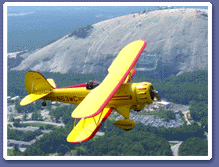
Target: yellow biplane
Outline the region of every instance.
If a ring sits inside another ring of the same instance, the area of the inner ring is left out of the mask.
[[[152,103],[155,96],[159,101],[160,99],[152,84],[148,82],[136,83],[132,83],[131,79],[135,72],[135,65],[139,57],[147,44],[144,40],[138,40],[129,44],[122,49],[111,65],[108,70],[108,74],[102,83],[95,81],[84,84],[77,85],[60,88],[56,88],[56,85],[53,79],[46,79],[43,75],[38,72],[30,71],[25,75],[25,84],[28,95],[19,104],[23,106],[31,103],[39,99],[43,99],[45,101],[41,104],[46,106],[46,100],[56,101],[78,105],[76,109],[73,111],[71,116],[76,119],[80,119],[76,126],[75,123],[73,129],[67,137],[67,142],[77,143],[86,141],[94,137],[96,133],[112,111],[114,110],[121,114],[124,118],[113,123],[115,125],[125,130],[130,130],[135,126],[135,122],[129,119],[130,110],[140,111],[148,104]]]

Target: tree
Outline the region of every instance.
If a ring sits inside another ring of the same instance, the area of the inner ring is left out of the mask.
[[[39,114],[35,111],[32,115],[31,119],[37,121],[43,120],[42,119],[42,118],[41,114]]]
[[[155,116],[159,117],[160,118],[164,118],[165,121],[169,121],[171,119],[175,119],[175,115],[174,111],[170,110],[166,110],[163,108],[159,108],[159,111],[157,112],[155,112]]]
[[[34,112],[31,117],[32,120],[38,120],[38,114],[35,112]]]
[[[202,102],[198,102],[192,101],[190,103],[190,108],[189,108],[191,116],[193,119],[193,120],[198,121],[199,121],[203,118],[208,116],[208,105]]]
[[[16,140],[20,140],[20,136],[23,136],[25,134],[23,132],[16,129],[14,130],[9,129],[8,131],[7,138],[10,139]]]
[[[27,116],[26,111],[25,113],[22,120],[25,121],[27,120]]]
[[[28,142],[34,139],[38,136],[42,134],[41,130],[37,130],[35,131],[29,131],[25,132],[22,136],[19,136],[20,140],[23,141],[27,141]]]
[[[15,109],[16,109],[18,113],[22,113],[22,105],[21,107],[20,102],[16,101],[15,104]]]
[[[201,125],[204,130],[204,131],[208,132],[208,117],[205,117],[201,119]]]
[[[70,151],[70,150],[67,145],[62,144],[58,147],[57,152],[58,153],[61,155],[63,155],[67,152]]]
[[[51,129],[51,130],[55,127],[53,125],[47,124],[44,126],[44,129],[48,130]]]
[[[85,154],[85,152],[79,147],[77,147],[76,151],[78,156],[86,155]]]
[[[18,156],[22,154],[22,152],[20,150],[18,145],[14,145],[13,148],[13,155]]]
[[[206,139],[199,138],[197,137],[192,137],[194,138],[190,138],[185,141],[179,148],[179,155],[182,156],[207,156],[208,154],[208,143]]]
[[[183,111],[179,111],[179,114],[181,118],[185,115],[181,112]]]
[[[88,142],[83,143],[82,146],[86,148],[85,156],[86,155],[110,155],[114,156],[119,155],[138,156],[145,155],[154,155],[154,156],[162,154],[167,155],[172,155],[172,152],[168,141],[162,137],[150,132],[145,132],[144,129],[134,128],[130,131],[126,132],[118,128],[114,128],[109,131],[108,130],[106,131],[104,136],[98,137],[94,139],[96,140],[91,140]]]
[[[47,101],[46,104],[47,109],[50,110],[51,110],[52,105],[51,101]]]
[[[19,119],[15,119],[13,125],[16,127],[21,127],[23,125],[21,124],[20,123],[21,120]]]

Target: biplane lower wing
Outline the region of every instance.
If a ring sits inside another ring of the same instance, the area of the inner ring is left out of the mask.
[[[134,67],[140,55],[144,49],[147,43],[143,40],[139,40],[131,43],[124,47],[120,52],[111,65],[108,70],[109,72],[108,74],[101,84],[89,93],[86,97],[77,107],[72,113],[72,117],[75,118],[87,118],[92,117],[100,113],[105,107],[110,100],[121,85],[124,82],[131,71],[133,68],[133,73],[134,71]]]
[[[97,132],[102,125],[102,124],[106,119],[109,115],[113,109],[114,108],[104,108],[104,110],[100,113],[97,115],[93,117],[82,119],[78,122],[78,123],[73,129],[68,136],[67,139],[68,142],[75,143],[85,142],[85,141],[89,140],[94,137]]]

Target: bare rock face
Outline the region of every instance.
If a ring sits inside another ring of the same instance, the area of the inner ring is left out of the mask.
[[[89,25],[71,33],[58,40],[53,43],[33,52],[22,55],[24,58],[20,64],[11,70],[24,70],[29,69],[37,71],[45,71],[65,73],[84,73],[107,74],[107,70],[110,65],[121,49],[129,43],[139,39],[147,41],[146,52],[143,52],[136,66],[138,72],[153,76],[160,78],[165,78],[174,75],[189,71],[193,71],[208,68],[208,10],[204,9],[167,9],[169,10],[150,11],[152,12],[144,13],[132,14],[107,20],[91,25]]]

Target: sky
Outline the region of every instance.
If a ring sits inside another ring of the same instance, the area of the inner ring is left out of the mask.
[[[107,6],[103,7],[102,5],[101,7],[95,6],[8,6],[8,13],[29,12],[33,12],[41,10],[74,10],[72,9],[79,10],[86,10],[84,9],[91,10],[100,10],[107,11],[105,10],[111,11],[113,9],[112,13],[119,9],[124,8],[129,9],[133,8],[134,9],[140,8],[138,9],[145,9],[147,7],[149,11],[150,10],[154,10],[158,8],[156,6],[134,6],[136,7],[131,6],[127,7],[129,6],[123,7],[125,6],[115,6],[111,7]],[[172,7],[179,8],[199,8],[206,9],[209,7],[205,6],[174,6]],[[161,6],[164,7],[168,7],[166,6]]]
[[[18,51],[27,50],[31,51],[44,46],[55,40],[68,34],[76,30],[89,24],[94,24],[103,20],[138,12],[143,12],[145,9],[150,10],[157,10],[157,6],[7,6],[8,26],[8,52],[14,52]],[[203,8],[207,9],[207,6],[186,6],[186,8]],[[178,6],[175,8],[182,8],[185,6]],[[126,5],[126,3],[122,3],[122,5]],[[167,7],[166,5],[161,7]]]

